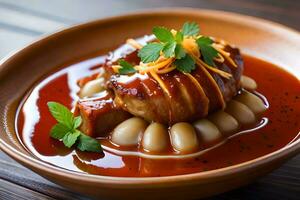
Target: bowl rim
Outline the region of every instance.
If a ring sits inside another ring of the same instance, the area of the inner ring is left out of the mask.
[[[89,174],[65,169],[51,164],[41,160],[33,156],[32,157],[19,151],[0,138],[0,149],[14,159],[22,164],[45,173],[54,176],[64,177],[69,180],[93,183],[104,183],[108,186],[116,186],[125,188],[134,186],[137,187],[143,187],[147,186],[154,187],[160,184],[165,185],[167,182],[168,186],[180,183],[192,183],[192,180],[207,182],[214,178],[223,177],[227,176],[266,164],[266,163],[280,159],[295,153],[300,152],[300,137],[295,141],[288,144],[282,148],[260,157],[238,164],[218,169],[202,172],[188,174],[157,177],[120,177],[97,175]],[[158,9],[146,9],[136,12],[100,19],[93,20],[88,22],[82,23],[65,28],[48,35],[43,36],[22,48],[21,49],[7,55],[7,56],[0,60],[0,73],[4,67],[4,64],[12,60],[17,56],[52,37],[59,37],[65,33],[75,31],[82,28],[91,26],[95,24],[102,25],[106,23],[112,23],[124,18],[129,19],[141,16],[167,15],[171,14],[191,16],[204,16],[212,18],[226,18],[227,21],[247,23],[249,25],[258,27],[262,29],[282,32],[286,33],[285,37],[291,36],[300,41],[300,32],[293,29],[277,23],[255,17],[229,12],[205,9],[183,8],[162,8]]]

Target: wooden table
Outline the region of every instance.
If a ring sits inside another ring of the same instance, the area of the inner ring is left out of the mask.
[[[0,0],[0,58],[25,45],[44,34],[47,34],[70,25],[93,19],[122,14],[128,12],[147,8],[148,9],[159,7],[183,7],[204,8],[230,11],[259,17],[275,21],[291,27],[300,30],[300,0],[209,0],[133,0],[53,0],[49,1],[45,0]],[[71,199],[80,200],[89,198],[70,191],[52,183],[44,179],[17,163],[0,151],[0,200],[5,199],[9,200],[16,199],[36,199],[40,200],[47,199]],[[300,155],[298,155],[280,168],[250,185],[218,196],[210,199],[300,199]]]

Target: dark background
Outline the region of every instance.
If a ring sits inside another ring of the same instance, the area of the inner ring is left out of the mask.
[[[300,31],[300,0],[189,0],[100,0],[0,0],[0,58],[2,58],[12,51],[20,48],[44,34],[48,34],[56,30],[89,20],[122,14],[132,11],[165,7],[187,7],[213,9],[235,12],[259,17],[277,22],[291,27]],[[89,198],[71,192],[44,179],[23,167],[18,164],[1,152],[0,153],[0,199],[6,200],[21,199],[74,199],[76,200]],[[289,199],[300,199],[300,154],[289,161],[280,168],[250,185],[218,196],[211,199],[278,199],[282,200]]]

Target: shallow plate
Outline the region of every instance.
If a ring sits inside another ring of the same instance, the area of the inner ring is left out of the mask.
[[[204,197],[223,192],[251,182],[256,178],[276,168],[286,160],[300,151],[300,138],[280,150],[259,158],[240,164],[216,170],[191,174],[165,177],[139,178],[127,178],[99,176],[70,171],[45,163],[29,153],[19,141],[15,131],[15,113],[20,101],[33,85],[59,66],[65,65],[96,53],[103,53],[123,43],[126,38],[141,36],[151,32],[152,27],[156,25],[178,28],[186,21],[196,21],[201,25],[202,33],[222,38],[240,47],[243,52],[263,59],[278,65],[293,73],[299,78],[300,74],[300,34],[288,28],[274,23],[251,17],[216,11],[184,9],[170,9],[132,14],[95,21],[72,27],[56,33],[35,42],[14,54],[2,60],[0,67],[0,146],[2,150],[19,162],[44,177],[54,182],[69,188],[75,191],[91,195],[111,198],[138,199],[176,198],[181,199]]]

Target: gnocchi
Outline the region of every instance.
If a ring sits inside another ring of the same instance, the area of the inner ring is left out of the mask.
[[[171,142],[174,149],[180,152],[186,152],[195,150],[199,145],[197,136],[196,132],[194,128],[191,124],[185,122],[181,122],[173,125],[170,130]]]
[[[139,142],[143,133],[147,127],[147,122],[140,118],[134,117],[129,119],[128,119],[123,122],[116,127],[113,132],[111,136],[111,138],[112,142],[118,145],[128,146],[137,145],[138,145]]]

